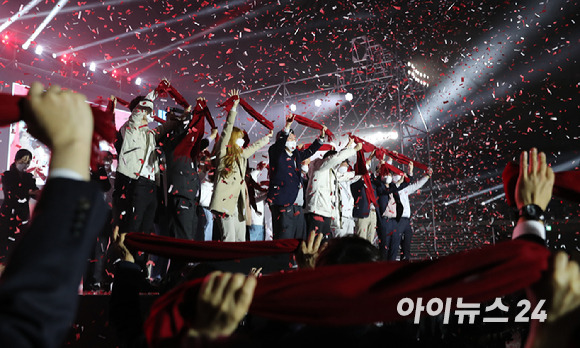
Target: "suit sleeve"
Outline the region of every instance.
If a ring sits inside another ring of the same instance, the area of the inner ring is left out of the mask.
[[[10,258],[0,284],[0,347],[61,347],[76,313],[79,283],[86,266],[86,261],[98,233],[105,222],[106,208],[101,190],[96,184],[67,179],[53,178],[48,181],[37,205],[29,229]]]
[[[299,151],[300,161],[304,161],[312,156],[319,150],[322,145],[320,138],[317,138],[307,149],[303,150],[297,150]]]
[[[356,155],[356,151],[353,149],[349,149],[345,148],[335,155],[330,157],[324,161],[324,163],[320,166],[320,170],[327,170],[337,166],[345,160],[352,156]]]

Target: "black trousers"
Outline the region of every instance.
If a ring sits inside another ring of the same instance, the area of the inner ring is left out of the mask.
[[[297,205],[284,206],[274,205],[270,205],[270,207],[272,218],[273,238],[274,240],[283,239],[306,239],[307,235],[306,222],[302,207]]]
[[[124,191],[125,200],[121,197],[119,200],[120,206],[124,210],[120,212],[120,219],[119,223],[120,229],[119,233],[132,232],[152,233],[153,231],[156,212],[158,203],[157,190],[157,186],[154,181],[143,178],[137,179],[128,179]]]
[[[332,237],[331,222],[331,217],[325,217],[318,215],[314,213],[306,213],[306,222],[307,226],[308,234],[313,231],[315,231],[318,233],[322,233],[324,237],[322,238],[327,239]]]

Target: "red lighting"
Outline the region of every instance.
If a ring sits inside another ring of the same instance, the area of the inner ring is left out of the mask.
[[[7,44],[9,41],[9,36],[10,35],[6,34],[2,36],[2,42],[3,44]]]

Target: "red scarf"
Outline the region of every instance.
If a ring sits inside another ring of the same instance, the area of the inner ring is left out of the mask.
[[[184,157],[190,157],[193,161],[200,151],[201,141],[205,132],[205,119],[209,122],[212,129],[216,128],[215,123],[207,106],[207,102],[204,100],[198,100],[194,109],[192,118],[188,126],[188,133],[175,148],[174,154],[175,158]]]
[[[297,123],[307,127],[313,128],[318,130],[322,130],[324,126],[319,123],[308,118],[304,117],[300,115],[292,114],[292,116]],[[334,135],[328,128],[325,132],[325,133],[328,137],[328,141],[332,141],[334,137]]]
[[[100,141],[104,140],[110,143],[114,142],[116,134],[114,122],[114,114],[108,109],[104,110],[98,105],[91,105],[94,124],[94,129],[92,139],[91,166],[94,170],[102,163],[102,158],[103,154],[99,146]],[[20,109],[20,103],[27,97],[19,96],[13,96],[9,94],[0,93],[0,106],[2,106],[2,110],[0,121],[0,126],[6,126],[21,120]]]
[[[416,262],[384,262],[320,267],[314,270],[301,270],[294,272],[274,274],[259,278],[249,313],[277,320],[316,325],[354,325],[402,320],[410,318],[400,316],[397,311],[398,301],[409,296],[413,301],[421,297],[424,305],[432,298],[452,298],[454,308],[458,297],[462,297],[464,303],[480,303],[525,288],[539,280],[543,271],[547,269],[550,252],[544,246],[528,241],[516,240],[431,260]],[[199,279],[181,285],[160,298],[153,304],[149,318],[145,325],[146,336],[151,347],[166,338],[174,337],[187,325],[180,311],[180,306],[203,281]],[[229,245],[238,244],[240,248],[249,242],[241,243],[220,243]],[[424,309],[420,316],[427,315]]]
[[[274,126],[272,122],[259,113],[252,107],[243,99],[239,98],[239,96],[235,95],[226,100],[220,107],[224,107],[227,114],[233,106],[235,100],[239,99],[239,103],[242,108],[261,124],[270,130],[274,130]]]

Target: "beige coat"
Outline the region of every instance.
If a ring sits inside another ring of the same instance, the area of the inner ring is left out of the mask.
[[[356,155],[356,150],[344,148],[338,153],[325,159],[318,159],[311,162],[309,173],[310,178],[307,191],[305,209],[305,213],[314,213],[318,215],[335,219],[338,222],[341,216],[341,207],[339,202],[340,196],[335,168],[348,158]]]
[[[224,213],[228,215],[233,215],[237,210],[240,221],[245,220],[246,208],[245,179],[245,175],[247,166],[247,160],[258,150],[267,144],[270,139],[270,135],[265,136],[244,149],[238,161],[233,168],[227,168],[232,172],[227,178],[222,175],[226,170],[224,161],[228,144],[230,140],[236,117],[237,112],[233,108],[229,113],[220,138],[216,145],[216,159],[217,167],[215,175],[214,189],[210,206],[210,210],[220,213]]]

